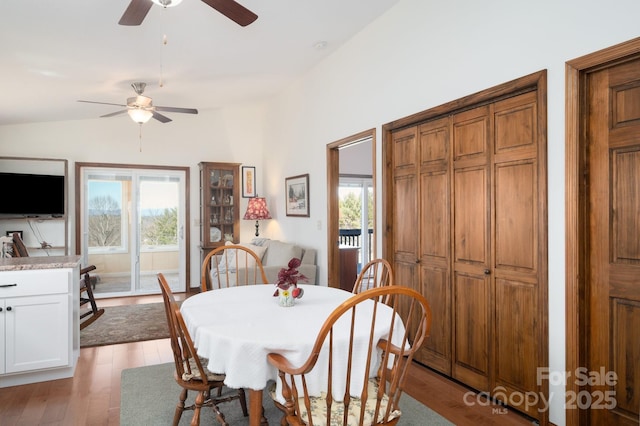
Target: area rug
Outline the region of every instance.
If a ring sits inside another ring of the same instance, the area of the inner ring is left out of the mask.
[[[80,332],[80,347],[99,346],[140,341],[160,339],[169,337],[169,331],[163,303],[153,303],[149,304],[127,305],[106,307],[103,315]]]
[[[172,423],[175,408],[181,388],[175,382],[173,378],[174,367],[172,363],[122,370],[121,379],[120,426],[129,426],[168,425]],[[399,424],[404,426],[449,425],[454,425],[435,412],[418,402],[407,394],[403,394],[400,401],[402,415]],[[220,404],[220,409],[224,413],[226,421],[231,425],[249,425],[248,418],[243,416],[238,401]],[[265,410],[265,415],[270,425],[279,425],[282,414],[274,405],[267,392],[263,392],[263,406]],[[201,425],[219,425],[210,408],[204,408],[201,415]],[[179,425],[188,425],[192,417],[192,411],[187,411],[183,414]],[[190,395],[187,402],[192,403],[194,396]]]

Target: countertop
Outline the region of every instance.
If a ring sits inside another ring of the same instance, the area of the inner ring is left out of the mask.
[[[9,271],[32,270],[43,269],[66,268],[72,268],[78,266],[80,263],[80,256],[75,255],[73,256],[53,256],[10,258],[0,258],[0,271]]]

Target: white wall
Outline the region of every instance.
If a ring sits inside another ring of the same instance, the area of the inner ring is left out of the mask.
[[[543,69],[548,69],[549,295],[550,368],[561,373],[565,370],[564,189],[564,77],[566,61],[639,36],[640,1],[634,0],[540,0],[536,1],[492,0],[477,2],[473,0],[401,0],[397,5],[283,93],[268,106],[259,104],[202,112],[197,116],[183,116],[168,125],[153,124],[143,126],[143,152],[138,152],[138,127],[120,116],[122,125],[114,125],[119,118],[11,126],[0,126],[0,155],[61,158],[69,158],[71,172],[75,161],[178,165],[191,167],[191,211],[193,219],[198,217],[198,161],[239,162],[257,167],[257,187],[259,195],[266,196],[274,220],[261,222],[261,236],[289,240],[318,248],[319,282],[327,280],[326,213],[326,144],[371,128],[377,128],[377,166],[380,171],[381,155],[381,126],[385,123],[471,94]],[[310,173],[310,218],[286,217],[284,211],[284,177]],[[563,407],[564,387],[554,386],[550,420],[559,425],[565,424]],[[198,230],[192,226],[192,285],[197,285],[199,265]],[[253,237],[253,223],[242,223],[242,241]],[[241,212],[247,206],[243,198]],[[381,188],[379,172],[377,186]]]
[[[140,128],[126,116],[88,120],[0,126],[0,156],[39,157],[69,159],[70,252],[75,253],[74,183],[76,162],[110,163],[190,167],[191,259],[191,287],[198,287],[200,278],[199,219],[199,172],[198,163],[204,161],[241,163],[255,167],[258,174],[263,171],[262,163],[264,140],[264,103],[256,103],[210,111],[199,111],[198,115],[181,115],[166,125],[153,120],[142,126],[142,139],[140,139]],[[241,239],[249,241],[255,231],[253,221],[241,221]],[[247,199],[242,198],[240,207],[241,215],[246,210]],[[257,178],[257,192],[262,195],[262,179]]]
[[[378,128],[377,167],[381,167],[381,126],[385,123],[471,94],[543,69],[548,69],[548,137],[549,277],[550,369],[565,372],[565,313],[564,142],[564,118],[565,62],[581,56],[639,36],[640,1],[634,0],[563,0],[516,1],[510,0],[491,0],[484,2],[469,0],[430,1],[420,0],[401,0],[397,5],[282,94],[269,110],[266,144],[275,148],[265,152],[265,164],[270,173],[266,194],[279,205],[285,203],[280,187],[285,176],[303,173],[310,173],[311,215],[310,219],[284,218],[279,221],[284,238],[319,247],[320,282],[327,279],[325,226],[327,219],[326,200],[326,161],[317,160],[325,157],[326,144],[373,127]],[[550,420],[559,425],[565,424],[564,386],[553,386]]]

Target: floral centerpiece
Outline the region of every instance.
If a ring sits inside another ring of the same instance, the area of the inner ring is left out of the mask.
[[[308,282],[308,278],[303,274],[300,273],[297,268],[301,265],[301,260],[297,258],[292,258],[288,264],[288,268],[282,268],[278,274],[278,279],[276,283],[277,288],[273,296],[275,297],[279,297],[279,302],[281,306],[293,306],[295,299],[298,299],[302,297],[304,292],[303,289],[297,287],[298,282]]]

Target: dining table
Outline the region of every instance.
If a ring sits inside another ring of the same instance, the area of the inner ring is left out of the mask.
[[[183,302],[180,309],[199,356],[208,359],[206,367],[212,372],[225,374],[225,385],[231,388],[244,388],[249,393],[249,422],[250,426],[267,425],[262,404],[263,393],[269,384],[277,381],[277,369],[268,362],[267,355],[274,352],[282,354],[291,360],[303,361],[308,357],[324,322],[337,307],[354,295],[346,290],[319,285],[298,285],[303,291],[303,296],[295,301],[295,306],[281,307],[275,294],[276,285],[258,284],[217,289],[193,295]],[[369,337],[363,325],[363,340]]]

